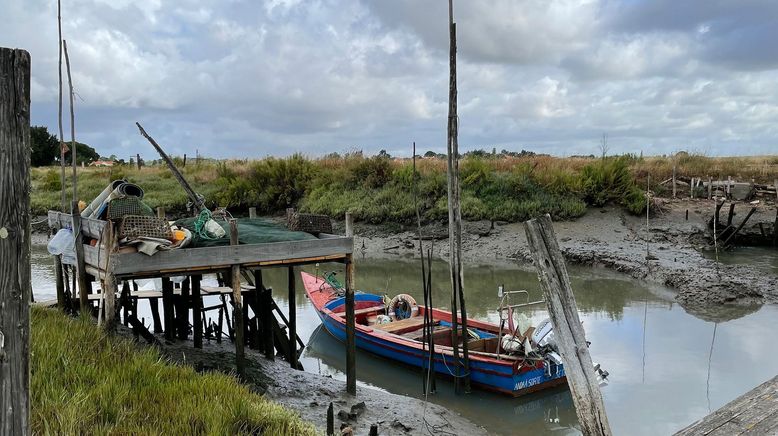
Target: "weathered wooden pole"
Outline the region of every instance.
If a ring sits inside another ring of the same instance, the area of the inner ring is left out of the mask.
[[[164,322],[164,334],[166,339],[171,341],[175,339],[175,314],[173,302],[174,294],[174,285],[170,278],[166,277],[162,277],[162,298]]]
[[[160,206],[161,207],[157,207],[157,217],[161,219],[166,219],[166,213],[165,208]]]
[[[65,172],[65,149],[63,124],[62,115],[62,89],[63,85],[62,74],[62,57],[63,59],[61,20],[61,0],[58,0],[57,5],[58,31],[58,88],[59,92],[58,101],[58,122],[59,134],[60,156],[60,177],[61,187],[60,191],[61,209],[62,213],[67,213],[67,203],[65,191],[65,183],[66,179]]]
[[[256,288],[259,293],[258,298],[260,317],[262,325],[263,345],[265,358],[273,361],[275,356],[274,347],[274,337],[273,326],[271,317],[273,316],[272,311],[273,302],[272,297],[272,289],[264,287],[261,269],[254,270],[254,281]]]
[[[575,405],[577,415],[584,435],[612,435],[590,355],[563,257],[560,251],[550,216],[546,215],[527,221],[525,227],[528,243],[534,262],[553,326],[557,344],[565,366],[565,371]]]
[[[71,136],[71,143],[72,179],[72,184],[73,194],[72,201],[78,203],[77,178],[77,153],[75,137],[74,99],[74,95],[69,58],[66,41],[62,40],[64,56],[66,63],[66,69],[68,80],[69,90],[70,112]],[[74,211],[78,211],[77,206]]]
[[[88,298],[91,288],[88,282],[85,267],[83,243],[83,237],[81,229],[82,220],[79,212],[78,201],[71,201],[71,216],[74,241],[74,246],[76,257],[76,275],[79,291],[80,309],[81,313],[87,313],[91,307]]]
[[[676,197],[676,190],[677,192],[676,183],[676,166],[675,157],[673,158],[672,179],[672,195],[675,200]]]
[[[63,266],[60,255],[54,256],[55,264],[55,277],[56,285],[57,305],[60,310],[67,311],[67,305],[65,293],[64,273]]]
[[[289,340],[289,352],[288,361],[293,369],[297,369],[297,341],[296,318],[296,301],[295,278],[294,266],[288,266],[288,298]]]
[[[250,207],[249,210],[249,218],[251,219],[255,219],[257,216],[257,208],[255,207]]]
[[[334,415],[333,404],[334,403],[330,402],[327,411],[326,436],[333,436],[335,435],[334,430]]]
[[[353,284],[353,261],[350,254],[346,257],[345,292],[346,336],[346,351],[347,355],[346,364],[347,388],[347,392],[352,395],[356,395],[356,353],[355,330],[355,301]]]
[[[346,212],[345,215],[345,236],[348,237],[353,237],[354,235],[354,221],[353,216],[350,212]]]
[[[202,324],[202,307],[201,284],[202,275],[196,274],[191,277],[191,289],[192,293],[191,300],[191,304],[193,316],[193,340],[195,348],[202,348],[203,327]],[[220,336],[222,332],[217,332]]]
[[[110,220],[105,223],[105,230],[103,236],[106,239],[103,241],[105,257],[105,275],[102,281],[102,287],[104,302],[105,322],[104,327],[107,331],[113,329],[115,325],[115,298],[117,290],[117,286],[116,279],[113,273],[113,255],[117,248],[118,242],[115,235],[113,223]]]
[[[188,338],[189,322],[189,311],[190,283],[190,279],[186,278],[181,284],[180,295],[177,299],[177,304],[175,305],[176,311],[177,334],[179,340],[185,340]]]
[[[141,159],[139,154],[136,154],[136,161],[137,169],[140,170],[141,168]]]
[[[30,257],[30,69],[31,62],[28,52],[18,49],[0,48],[0,436],[25,435],[30,434],[29,403],[30,370],[29,363],[31,280]]]
[[[242,378],[245,376],[244,339],[244,324],[242,302],[240,265],[232,265],[231,270],[231,283],[233,291],[234,308],[233,309],[235,337],[236,357],[236,366],[238,375]],[[230,219],[229,223],[230,227],[230,244],[236,246],[239,244],[237,223],[237,219]]]
[[[708,177],[708,190],[707,199],[712,199],[712,179],[709,175]]]

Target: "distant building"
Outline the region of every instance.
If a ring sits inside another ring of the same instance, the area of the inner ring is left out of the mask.
[[[89,164],[90,166],[101,167],[111,167],[115,165],[115,161],[107,160],[97,160],[95,161],[94,161]]]

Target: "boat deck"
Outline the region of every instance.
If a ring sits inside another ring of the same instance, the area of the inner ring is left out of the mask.
[[[778,375],[772,379],[739,397],[697,422],[677,432],[675,436],[707,435],[711,436],[736,435],[773,435],[778,434]]]

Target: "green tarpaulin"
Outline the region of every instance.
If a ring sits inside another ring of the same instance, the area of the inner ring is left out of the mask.
[[[317,239],[316,237],[308,233],[296,231],[291,231],[278,224],[263,218],[237,218],[238,234],[239,244],[254,244]],[[230,245],[229,233],[230,233],[229,223],[221,219],[215,220],[225,229],[227,237],[216,239],[207,239],[201,238],[195,235],[189,245],[189,248]],[[194,236],[195,222],[196,218],[184,218],[173,223],[192,231]]]

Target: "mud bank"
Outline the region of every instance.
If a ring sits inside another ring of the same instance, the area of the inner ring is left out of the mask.
[[[245,383],[259,393],[297,412],[303,419],[312,423],[325,433],[328,403],[333,402],[335,430],[339,431],[342,425],[349,425],[356,435],[367,435],[372,424],[377,424],[381,435],[399,435],[427,433],[427,426],[436,434],[486,435],[486,430],[454,412],[435,404],[358,385],[356,398],[347,394],[344,381],[302,371],[291,370],[285,360],[268,361],[262,354],[250,349],[245,349],[247,366]],[[221,343],[205,342],[202,349],[195,349],[191,341],[168,342],[159,336],[159,347],[165,356],[176,363],[189,365],[200,371],[210,371],[235,372],[235,361],[234,346],[228,341]],[[128,329],[120,326],[119,333],[123,335],[132,335]]]
[[[702,255],[699,250],[706,246],[706,221],[713,213],[713,202],[709,200],[676,200],[665,204],[665,210],[651,217],[647,232],[645,217],[630,216],[618,208],[592,209],[583,217],[575,221],[555,223],[555,228],[563,254],[572,263],[610,268],[640,279],[647,280],[673,288],[678,291],[676,298],[686,309],[695,312],[704,312],[707,307],[726,304],[751,307],[766,302],[778,302],[778,277],[745,265],[730,265],[720,264]],[[523,225],[518,223],[467,222],[464,227],[463,242],[463,256],[466,261],[493,261],[497,259],[510,259],[526,264],[531,263]],[[412,228],[392,228],[357,224],[355,245],[356,251],[367,257],[402,256],[418,256],[417,232]],[[425,247],[433,246],[434,256],[448,257],[447,229],[441,225],[424,226]],[[774,206],[764,207],[763,215],[774,214]],[[740,214],[745,215],[746,206],[739,206]]]

